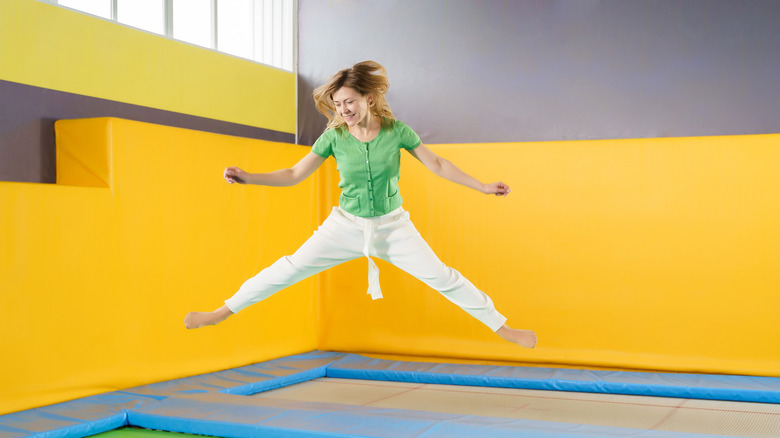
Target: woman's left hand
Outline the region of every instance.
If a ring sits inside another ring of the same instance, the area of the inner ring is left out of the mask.
[[[506,197],[510,193],[510,189],[508,185],[507,185],[502,182],[497,182],[490,184],[486,184],[485,187],[484,193],[489,194],[493,194],[497,196],[502,196]]]

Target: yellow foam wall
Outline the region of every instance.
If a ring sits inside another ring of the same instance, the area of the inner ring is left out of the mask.
[[[443,261],[456,268],[489,294],[514,327],[535,329],[540,339],[537,350],[521,350],[503,341],[417,280],[386,264],[380,263],[383,300],[372,302],[365,293],[366,263],[364,259],[338,267],[323,278],[320,346],[324,349],[665,370],[780,375],[780,325],[777,321],[780,304],[780,135],[464,145],[439,145],[431,148],[484,181],[502,179],[513,188],[509,198],[488,197],[439,179],[410,157],[403,158],[401,189],[414,223]]]
[[[0,79],[8,81],[165,110],[290,133],[296,132],[295,74],[173,40],[39,1],[25,0],[3,0],[0,4]]]
[[[291,188],[269,188],[228,185],[222,178],[223,167],[236,164],[259,172],[292,165],[309,150],[305,147],[232,137],[115,119],[91,119],[57,122],[59,185],[0,182],[0,289],[2,294],[0,350],[3,356],[0,375],[0,414],[147,383],[208,372],[316,349],[318,290],[316,280],[309,279],[217,326],[194,331],[184,330],[183,317],[190,310],[211,310],[221,305],[246,279],[296,247],[311,234],[318,221],[311,209],[320,202],[317,177]]]

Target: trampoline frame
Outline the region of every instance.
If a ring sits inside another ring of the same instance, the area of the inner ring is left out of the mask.
[[[492,437],[535,437],[558,436],[577,437],[610,436],[669,437],[694,435],[621,428],[501,418],[351,406],[332,403],[315,403],[246,396],[323,377],[420,383],[651,396],[780,404],[780,378],[768,377],[584,370],[530,367],[451,364],[386,360],[345,353],[314,351],[238,368],[147,385],[0,416],[0,434],[9,438],[26,436],[55,437],[83,437],[127,426],[204,435],[228,436],[313,437],[363,436],[414,437],[468,437],[488,433]]]

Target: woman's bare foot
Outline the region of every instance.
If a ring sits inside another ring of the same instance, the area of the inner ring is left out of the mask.
[[[534,331],[528,330],[524,330],[514,329],[506,325],[504,325],[496,331],[499,336],[508,341],[519,345],[526,348],[535,348],[537,341],[537,337]]]
[[[191,312],[186,315],[184,322],[187,329],[196,329],[204,326],[217,324],[223,321],[233,314],[226,306],[222,306],[222,307],[212,312]]]

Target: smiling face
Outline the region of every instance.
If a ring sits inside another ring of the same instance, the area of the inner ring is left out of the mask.
[[[355,89],[348,87],[342,87],[332,94],[332,98],[337,114],[341,116],[348,126],[351,128],[359,124],[367,124],[370,119],[369,105],[371,98],[367,95],[362,95]]]

